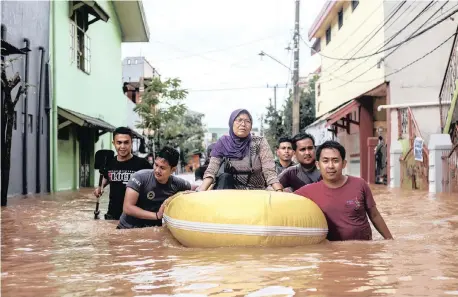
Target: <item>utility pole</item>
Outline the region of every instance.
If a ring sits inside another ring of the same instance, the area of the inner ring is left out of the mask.
[[[274,90],[274,105],[273,105],[275,110],[277,110],[277,92],[278,84],[272,87]],[[268,84],[267,87],[267,88],[271,88]]]
[[[293,93],[292,122],[292,134],[295,135],[299,133],[300,127],[300,90],[298,85],[299,77],[299,37],[300,39],[299,24],[300,0],[295,0],[295,19],[294,42],[294,57],[293,80]]]

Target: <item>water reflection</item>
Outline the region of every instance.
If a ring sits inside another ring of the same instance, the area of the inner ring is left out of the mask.
[[[395,237],[395,241],[386,241],[374,230],[374,241],[329,243],[306,247],[269,249],[253,248],[189,249],[181,247],[166,230],[155,228],[132,230],[115,230],[116,222],[93,219],[94,202],[88,189],[75,194],[70,192],[49,196],[12,199],[10,205],[2,211],[2,296],[251,296],[431,296],[458,295],[458,198],[445,195],[432,196],[427,193],[392,190],[380,186],[374,188],[375,197],[383,216]],[[106,200],[101,209],[106,209]]]

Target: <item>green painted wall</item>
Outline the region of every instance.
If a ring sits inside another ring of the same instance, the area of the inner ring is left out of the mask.
[[[116,15],[111,1],[96,1],[110,16],[109,22],[98,21],[90,25],[87,33],[91,39],[91,73],[87,74],[77,68],[76,59],[71,64],[70,53],[71,44],[70,31],[69,6],[67,1],[53,1],[52,12],[52,32],[51,49],[53,69],[53,94],[57,106],[65,108],[91,116],[100,118],[115,126],[126,125],[126,110],[128,106],[128,102],[122,91],[121,35]],[[55,175],[53,179],[53,190],[61,190],[68,189],[70,184],[74,188],[78,188],[79,168],[79,147],[74,134],[69,141],[57,141],[57,135],[56,114],[53,118],[53,139],[55,147],[53,159],[55,163],[52,167]],[[105,149],[111,140],[111,133],[101,136],[93,151],[100,149],[103,141]],[[98,171],[93,171],[94,182],[98,180]]]
[[[79,171],[79,167],[76,165],[79,164],[79,155],[75,154],[78,149],[78,143],[76,140],[76,129],[71,129],[69,140],[58,140],[57,144],[59,149],[58,158],[58,168],[57,179],[59,187],[59,190],[68,190],[77,188],[78,182],[77,178]]]

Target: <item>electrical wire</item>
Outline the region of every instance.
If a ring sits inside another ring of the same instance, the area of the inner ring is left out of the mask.
[[[360,81],[356,81],[354,82],[364,83],[379,80],[393,75],[400,72],[416,63],[421,60],[423,59],[437,50],[445,44],[452,38],[456,35],[458,34],[456,32],[449,37],[437,46],[422,56],[407,64],[402,67],[401,68],[387,74],[382,77],[377,78],[368,80]]]
[[[379,32],[380,28],[384,28],[385,30],[389,28],[404,14],[412,7],[412,2],[406,9],[406,10],[399,14],[397,18],[390,24],[388,26],[388,23],[391,19],[399,10],[402,6],[404,2],[399,4],[393,9],[388,16],[388,19],[383,21],[378,25],[383,24],[376,33],[374,33],[364,45],[374,37]],[[342,61],[337,60],[329,66],[325,70],[320,73],[321,80],[329,75],[332,78],[336,77],[333,74],[349,62],[347,61],[334,70],[333,67]],[[361,43],[375,31],[377,27],[367,35],[360,41],[357,44]],[[344,57],[357,47],[357,45],[352,48],[346,53],[342,56]],[[301,38],[305,45],[313,50],[313,48],[307,44],[303,38]],[[353,54],[352,57],[363,48],[362,46],[358,51]],[[319,54],[321,52],[316,52]]]
[[[434,15],[442,9],[448,2],[448,1],[433,14],[419,27],[404,41],[410,40],[415,34],[419,30],[434,17]],[[330,90],[334,90],[336,89],[344,86],[352,82],[366,73],[378,65],[379,61],[372,66],[357,76],[341,85]],[[397,50],[404,44],[407,42],[402,42],[389,53],[382,58],[385,59],[391,55]],[[423,34],[424,33],[428,31],[422,30]],[[443,19],[442,21],[446,20],[447,19]]]
[[[322,56],[326,58],[334,60],[349,61],[362,59],[374,56],[378,54],[386,51],[402,44],[420,35],[422,34],[420,34],[413,37],[412,36],[409,38],[392,46],[385,49],[382,48],[386,46],[386,44],[385,44],[379,49],[373,53],[365,55],[354,57],[349,58],[337,57],[333,57],[319,53]],[[425,12],[428,9],[432,2],[430,2],[420,13],[403,28],[399,31],[393,36],[391,38],[395,37],[403,31],[409,25]],[[457,9],[455,12],[458,11]]]
[[[226,91],[242,90],[257,89],[264,89],[267,87],[265,86],[248,86],[246,87],[236,87],[230,88],[212,89],[187,89],[188,92],[207,92]],[[277,84],[277,88],[285,88],[288,86],[278,85]]]

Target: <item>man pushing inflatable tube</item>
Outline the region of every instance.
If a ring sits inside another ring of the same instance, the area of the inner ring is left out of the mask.
[[[317,244],[323,241],[327,237],[328,228],[325,216],[320,209],[313,201],[291,193],[256,190],[219,190],[217,191],[208,191],[185,194],[181,193],[177,194],[168,201],[165,208],[164,217],[167,227],[175,238],[183,245],[187,247],[257,246],[284,247]]]

